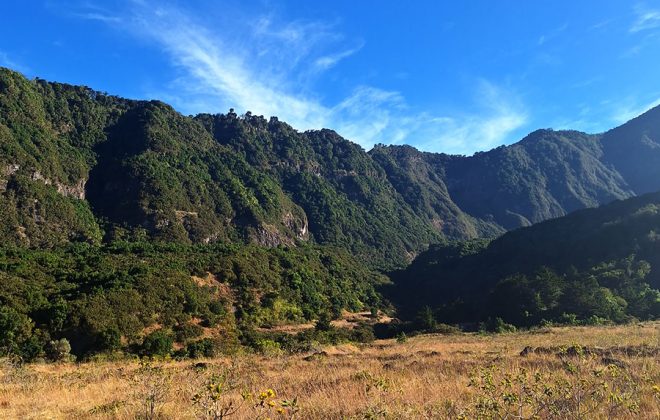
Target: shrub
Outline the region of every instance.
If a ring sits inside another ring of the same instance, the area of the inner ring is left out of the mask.
[[[186,347],[186,355],[191,358],[209,357],[213,357],[217,354],[216,348],[216,344],[213,339],[207,338],[189,343]]]
[[[274,356],[281,355],[283,352],[280,343],[270,339],[258,339],[256,343],[256,349],[262,354],[268,356]]]
[[[461,329],[455,326],[442,323],[438,323],[433,331],[433,332],[441,334],[456,334],[461,332]]]
[[[418,312],[416,318],[415,323],[418,328],[423,331],[432,331],[436,328],[437,324],[433,310],[429,306],[425,306]]]
[[[319,316],[319,317],[315,325],[315,330],[318,331],[324,331],[326,332],[331,330],[332,328],[331,322],[331,318],[330,314],[326,312],[322,312]]]
[[[622,369],[612,364],[604,367],[595,359],[591,359],[584,354],[570,360],[563,360],[564,369],[550,372],[535,371],[519,368],[513,372],[507,372],[495,365],[482,368],[472,376],[468,385],[476,390],[471,405],[461,408],[452,403],[448,404],[448,418],[494,418],[557,419],[616,418],[638,415],[640,398],[639,385],[634,378]]]
[[[515,326],[511,324],[505,323],[501,318],[498,317],[494,318],[490,318],[485,322],[480,324],[480,330],[483,331],[498,333],[509,333],[514,332],[517,330]]]
[[[70,361],[74,360],[76,358],[70,354],[71,350],[71,346],[69,342],[66,338],[62,338],[62,339],[50,341],[47,351],[47,355],[50,360],[55,362]]]
[[[98,334],[97,339],[97,345],[100,350],[111,351],[118,350],[121,346],[121,335],[118,329],[110,328],[105,330]]]
[[[2,307],[0,310],[0,353],[5,354],[20,354],[23,343],[27,341],[32,332],[32,322],[27,315],[20,313],[9,307]]]
[[[161,329],[151,333],[144,338],[141,348],[142,355],[147,356],[159,356],[163,357],[169,355],[172,350],[173,340],[172,335]]]
[[[177,342],[185,342],[191,339],[201,336],[203,332],[203,328],[198,325],[189,323],[181,323],[174,328],[176,339]]]
[[[360,324],[351,331],[350,337],[351,341],[354,341],[360,343],[370,343],[374,341],[375,337],[373,329],[370,325],[366,324]]]

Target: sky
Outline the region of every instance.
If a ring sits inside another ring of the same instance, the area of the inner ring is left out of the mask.
[[[573,129],[594,133],[613,128],[660,103],[660,1],[576,0],[535,1],[353,0],[314,1],[304,0],[105,0],[24,0],[4,3],[0,17],[0,65],[22,72],[26,76],[87,86],[122,97],[163,100],[184,114],[235,112],[277,117],[300,130],[329,128],[369,150],[375,144],[409,144],[426,151],[468,155],[521,140],[527,133],[540,128]]]

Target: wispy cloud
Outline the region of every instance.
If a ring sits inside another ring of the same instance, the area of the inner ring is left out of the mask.
[[[589,30],[595,31],[596,30],[601,30],[605,28],[610,26],[614,21],[614,19],[606,19],[598,22],[594,24],[589,27]]]
[[[512,93],[485,80],[481,80],[477,85],[475,92],[479,109],[477,113],[458,116],[447,116],[430,120],[437,135],[424,144],[424,149],[457,153],[462,153],[466,150],[486,150],[501,145],[517,130],[524,126],[528,119],[528,114],[520,99]]]
[[[618,57],[622,59],[629,59],[637,57],[646,49],[657,44],[660,37],[660,9],[650,9],[641,3],[634,6],[635,20],[629,28],[629,32],[634,44],[625,49]]]
[[[314,62],[314,66],[319,70],[323,71],[335,66],[340,61],[354,54],[360,50],[364,45],[363,41],[359,46],[349,49],[333,54],[328,55],[317,58]]]
[[[28,73],[29,69],[25,66],[8,56],[9,55],[2,51],[0,51],[0,67],[6,67],[11,69],[17,71],[24,73]]]
[[[564,24],[551,30],[549,33],[541,35],[538,40],[537,43],[538,46],[541,46],[545,44],[549,41],[559,36],[568,29],[568,25],[569,24],[565,23]]]
[[[106,23],[119,23],[122,21],[119,17],[101,13],[99,12],[89,12],[85,13],[76,13],[72,16],[87,20],[98,21]]]
[[[660,9],[647,9],[644,5],[639,4],[634,7],[636,18],[629,30],[632,33],[640,32],[660,27]]]
[[[660,94],[658,98],[649,102],[642,102],[640,105],[640,101],[635,98],[629,98],[621,103],[620,101],[612,114],[612,119],[615,123],[620,124],[624,123],[659,105],[660,105]]]
[[[313,85],[304,83],[306,78],[314,77],[360,51],[364,44],[362,40],[347,40],[334,23],[307,21],[281,22],[273,15],[251,17],[240,24],[238,36],[227,36],[231,29],[214,30],[215,26],[206,24],[177,7],[145,2],[135,5],[129,14],[106,20],[110,24],[120,23],[122,29],[153,42],[165,51],[181,73],[159,97],[173,102],[183,112],[223,112],[231,107],[240,112],[249,110],[256,115],[277,116],[298,129],[330,128],[368,149],[376,143],[394,144],[406,142],[428,150],[467,154],[499,145],[527,121],[527,116],[521,102],[512,94],[490,82],[478,82],[474,112],[439,116],[413,110],[399,92],[363,85],[356,86],[334,104],[314,93]]]

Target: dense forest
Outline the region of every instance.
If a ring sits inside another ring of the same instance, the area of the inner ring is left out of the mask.
[[[343,247],[371,266],[383,269],[400,268],[431,244],[449,240],[495,237],[508,230],[643,193],[660,190],[659,161],[660,107],[600,136],[572,131],[539,130],[513,145],[465,157],[420,152],[408,146],[378,146],[368,152],[330,130],[299,132],[275,118],[233,113],[185,117],[162,102],[126,100],[87,88],[26,78],[10,69],[0,69],[0,213],[5,221],[0,230],[2,242],[37,248],[57,246],[72,242],[105,243],[119,239],[148,239],[182,243],[255,243],[267,246],[290,245],[300,241]]]
[[[500,317],[505,322],[521,326],[537,325],[543,321],[598,320],[654,319],[660,316],[660,245],[658,233],[660,226],[660,193],[652,193],[596,208],[577,211],[569,215],[510,232],[491,242],[480,240],[434,246],[422,254],[408,267],[393,274],[395,284],[388,293],[411,317],[420,310],[434,310],[433,317],[448,323],[476,322]]]
[[[528,326],[545,322],[646,319],[658,316],[658,194],[629,198],[660,189],[660,107],[606,133],[593,135],[572,131],[538,130],[517,143],[467,157],[421,152],[409,146],[377,146],[368,152],[329,129],[300,132],[274,117],[228,114],[183,116],[163,102],[128,100],[83,87],[28,79],[18,73],[0,67],[0,345],[0,352],[20,355],[24,360],[118,354],[200,356],[242,348],[291,350],[320,341],[374,338],[368,327],[339,331],[329,324],[344,311],[398,310],[404,325],[430,330],[437,321],[460,324],[497,322]],[[315,322],[316,328],[294,336],[267,334],[270,326]],[[625,199],[599,209],[571,212]]]
[[[259,347],[260,343],[254,332],[259,328],[336,317],[344,310],[357,311],[383,307],[375,288],[387,281],[385,277],[365,268],[344,250],[304,246],[295,248],[224,245],[191,245],[115,242],[101,247],[87,244],[74,244],[56,250],[0,249],[0,349],[4,352],[13,352],[28,360],[47,356],[59,340],[66,339],[77,356],[124,351],[140,354],[170,354],[178,346],[178,354],[194,356],[218,351],[233,352],[241,345]]]

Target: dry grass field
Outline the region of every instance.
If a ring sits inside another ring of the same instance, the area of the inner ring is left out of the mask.
[[[362,346],[345,345],[326,348],[313,354],[264,357],[255,354],[201,361],[166,361],[143,364],[137,361],[103,362],[76,364],[40,364],[17,366],[5,361],[0,374],[0,419],[164,418],[179,419],[208,418],[297,418],[301,419],[378,418],[404,419],[447,418],[617,418],[660,419],[660,322],[625,326],[550,328],[527,332],[496,335],[459,334],[418,336],[403,342],[388,340]]]

